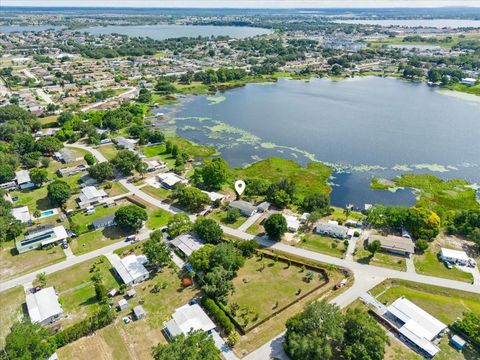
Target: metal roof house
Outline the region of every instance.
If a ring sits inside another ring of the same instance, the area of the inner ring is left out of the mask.
[[[54,153],[56,159],[66,164],[71,163],[76,161],[76,157],[74,152],[71,150],[66,148],[62,148],[57,152]]]
[[[448,261],[454,263],[459,263],[457,264],[463,265],[467,264],[469,260],[469,258],[465,251],[448,249],[446,248],[441,248],[440,253],[440,259]]]
[[[29,316],[32,323],[38,323],[42,325],[47,325],[57,321],[61,317],[63,310],[58,300],[58,297],[53,287],[48,287],[34,293],[26,294],[26,303]]]
[[[435,356],[440,350],[432,341],[440,335],[447,327],[447,326],[416,305],[411,302],[403,296],[393,302],[387,309],[386,317],[394,321],[398,328],[399,333],[420,352],[425,356],[430,358]]]
[[[23,224],[27,224],[32,222],[32,217],[29,211],[28,206],[24,206],[20,207],[17,207],[12,209],[12,215]]]
[[[122,259],[116,254],[108,254],[107,257],[110,262],[114,268],[116,272],[123,282],[128,286],[142,282],[149,278],[149,274],[148,270],[144,266],[145,262],[145,258],[141,256],[131,255],[127,256]]]
[[[315,228],[315,232],[318,234],[325,235],[341,239],[346,239],[348,235],[348,228],[344,226],[329,222],[318,222]]]
[[[375,235],[371,235],[368,239],[368,243],[375,241],[379,241],[381,245],[381,250],[391,253],[408,257],[415,252],[414,242],[409,238],[390,235],[386,236]]]
[[[115,214],[111,214],[100,218],[96,219],[92,222],[92,226],[94,229],[98,229],[103,228],[114,226],[116,225],[115,218]]]
[[[122,136],[117,136],[115,139],[117,145],[129,150],[134,150],[136,142],[136,141],[132,139],[128,139]]]
[[[66,177],[74,175],[82,172],[86,170],[87,170],[87,166],[82,164],[79,165],[71,167],[61,168],[57,170],[57,174],[62,177]]]
[[[255,206],[250,203],[246,201],[241,200],[237,200],[229,203],[229,207],[237,209],[244,215],[248,217],[249,217],[256,213],[257,209]]]
[[[295,216],[291,215],[286,215],[284,214],[283,216],[285,219],[287,223],[287,227],[288,231],[293,232],[299,231],[298,230],[300,226],[301,225],[299,220]]]
[[[173,188],[176,184],[180,183],[187,184],[188,180],[181,176],[171,172],[166,172],[168,173],[164,173],[157,175],[157,178],[160,183],[164,188],[169,189]]]
[[[78,199],[79,206],[82,208],[88,207],[88,206],[97,204],[104,198],[108,196],[108,195],[103,189],[99,190],[94,186],[88,186],[81,189],[81,193]]]
[[[187,335],[192,330],[201,330],[208,333],[215,329],[215,325],[201,307],[197,304],[189,305],[191,304],[188,304],[176,309],[172,315],[172,319],[164,323],[165,328],[164,329],[168,337],[171,338],[181,334]]]
[[[182,234],[169,242],[178,249],[184,254],[188,257],[192,254],[192,252],[197,250],[204,246],[203,242],[194,234],[189,233],[185,234]]]
[[[45,226],[40,226],[29,231],[29,233],[21,240],[16,243],[17,252],[22,253],[55,243],[57,243],[67,239],[68,235],[63,225],[54,227],[43,225]]]
[[[20,170],[16,172],[16,181],[19,188],[23,190],[24,189],[29,189],[35,186],[35,185],[31,180],[28,170]]]

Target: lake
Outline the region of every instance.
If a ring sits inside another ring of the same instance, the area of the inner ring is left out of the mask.
[[[63,27],[58,26],[46,25],[32,25],[26,26],[16,25],[12,25],[10,26],[0,26],[0,33],[4,33],[21,32],[23,31],[36,32],[48,30],[59,30]]]
[[[239,38],[252,37],[258,35],[269,34],[271,30],[262,28],[250,27],[227,26],[195,25],[146,25],[144,26],[115,26],[80,28],[79,31],[84,31],[93,34],[110,34],[115,33],[125,35],[132,37],[149,37],[153,39],[160,40],[169,38],[188,37],[196,37],[200,36],[204,37],[217,36],[229,36],[233,38]]]
[[[160,109],[166,113],[166,120],[160,121],[159,126],[197,143],[216,146],[231,166],[244,166],[257,160],[273,156],[293,159],[304,165],[310,161],[320,161],[334,168],[332,203],[341,206],[352,203],[359,207],[366,203],[413,204],[415,200],[410,190],[401,190],[396,193],[369,190],[371,176],[390,178],[406,172],[430,172],[445,178],[457,177],[480,183],[480,102],[459,96],[448,96],[428,86],[390,78],[360,77],[339,81],[324,79],[314,79],[307,81],[280,79],[277,83],[263,84],[251,84],[212,96],[192,96],[177,104]]]
[[[454,19],[382,19],[375,20],[369,19],[370,20],[360,19],[352,19],[350,20],[335,20],[336,23],[356,24],[371,25],[391,26],[412,27],[418,27],[441,28],[450,28],[454,29],[459,28],[473,27],[480,28],[480,20]]]

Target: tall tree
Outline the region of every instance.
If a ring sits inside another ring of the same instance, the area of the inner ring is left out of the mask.
[[[211,336],[205,332],[198,330],[190,332],[187,337],[182,334],[174,337],[170,343],[166,344],[159,344],[153,348],[152,353],[154,360],[220,360],[220,350],[218,350]]]
[[[167,265],[171,262],[171,250],[170,248],[163,239],[159,239],[155,236],[151,236],[148,240],[144,242],[143,247],[143,252],[147,258],[149,263],[157,268],[160,268]]]
[[[146,211],[140,207],[136,205],[128,205],[118,209],[115,213],[115,221],[118,226],[126,228],[134,231],[138,231],[143,225],[143,222],[147,220],[148,216]]]
[[[5,340],[5,352],[8,359],[36,360],[41,359],[46,359],[53,354],[55,350],[55,346],[53,342],[49,341],[50,331],[39,324],[33,324],[28,321],[25,321],[16,323],[12,326],[11,331]]]
[[[264,227],[266,232],[269,237],[276,240],[280,239],[287,230],[287,224],[286,220],[282,214],[277,213],[271,215],[264,223]]]
[[[47,195],[50,200],[54,203],[61,205],[65,204],[71,195],[71,189],[69,185],[64,181],[60,180],[56,180],[48,185],[47,189],[48,193]]]
[[[205,243],[217,244],[221,242],[223,234],[223,230],[218,224],[217,222],[212,219],[205,218],[200,216],[195,222],[193,229],[198,235]]]
[[[216,189],[220,188],[223,183],[227,180],[227,175],[228,165],[225,160],[219,158],[215,158],[215,159],[208,161],[201,171],[203,182],[205,186],[209,188]]]

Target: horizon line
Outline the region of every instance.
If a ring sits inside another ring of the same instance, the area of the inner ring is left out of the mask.
[[[187,9],[200,10],[210,9],[215,10],[294,10],[317,10],[334,9],[351,10],[374,9],[400,9],[404,10],[413,9],[444,9],[448,8],[455,9],[475,9],[480,8],[480,3],[477,5],[469,5],[459,6],[455,5],[435,6],[423,6],[419,7],[411,6],[364,6],[366,7],[336,6],[310,7],[291,7],[287,6],[257,7],[240,6],[230,7],[214,7],[206,6],[202,7],[180,6],[131,6],[125,5],[119,6],[111,5],[105,6],[77,5],[73,6],[69,5],[1,5],[0,8],[45,8],[86,9],[170,9],[168,10],[175,9],[183,10]]]

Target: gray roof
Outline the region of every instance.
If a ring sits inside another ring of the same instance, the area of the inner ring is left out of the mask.
[[[402,237],[390,235],[386,236],[375,235],[371,235],[368,240],[369,243],[377,240],[380,241],[382,248],[388,250],[396,251],[400,251],[408,253],[414,253],[414,245],[413,241],[409,238]]]
[[[180,250],[188,257],[192,254],[192,252],[197,250],[204,246],[203,242],[194,234],[187,233],[189,234],[182,234],[175,238],[176,239],[171,240],[171,244],[178,248]]]
[[[140,305],[138,305],[133,308],[133,311],[136,317],[138,318],[145,315],[145,312],[142,306]]]
[[[316,232],[319,233],[325,233],[337,236],[343,237],[347,237],[348,229],[347,227],[340,225],[330,223],[326,222],[318,222],[316,226]]]
[[[92,224],[95,228],[100,227],[102,227],[107,224],[112,224],[110,223],[114,222],[115,216],[115,214],[111,214],[100,218],[96,219],[92,222]]]
[[[246,201],[240,200],[235,200],[237,201],[232,201],[229,205],[230,207],[235,208],[246,214],[250,214],[256,211],[256,207],[250,203]]]
[[[59,150],[60,153],[64,162],[67,163],[73,162],[76,161],[76,157],[74,152],[72,150],[65,148],[63,148]]]

